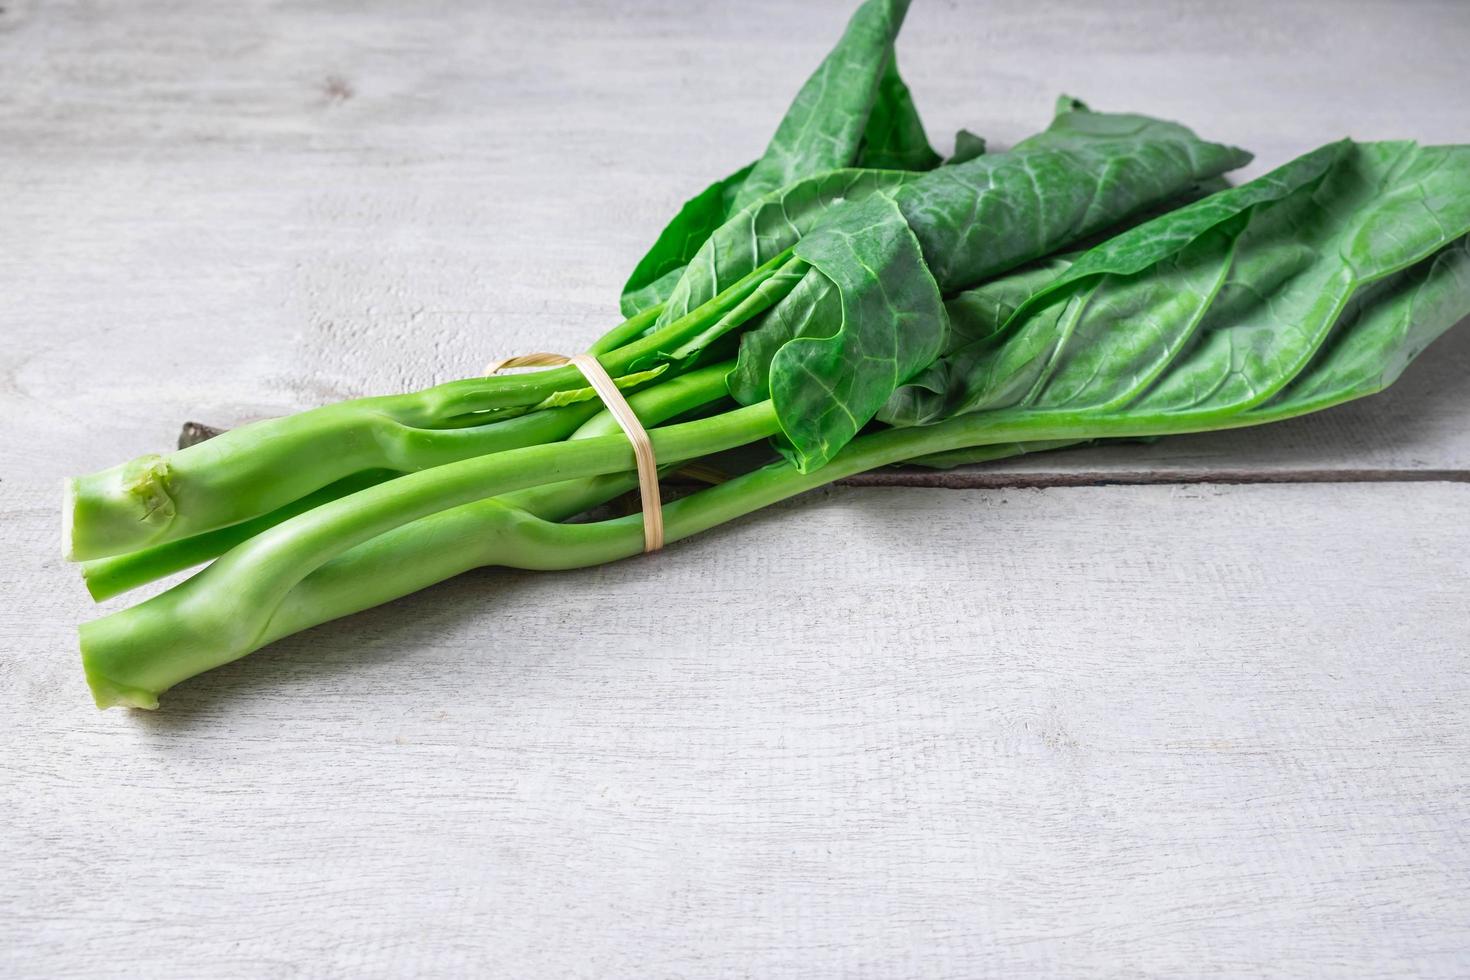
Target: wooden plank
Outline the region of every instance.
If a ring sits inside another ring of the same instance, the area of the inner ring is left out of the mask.
[[[1465,484],[1157,487],[1016,491],[832,490],[646,558],[564,576],[482,572],[297,638],[182,687],[157,714],[97,713],[87,702],[70,637],[87,604],[54,554],[51,490],[6,484],[0,544],[13,559],[0,568],[0,687],[8,732],[0,766],[0,949],[12,976],[547,976],[1242,975],[1461,976],[1470,970],[1470,665]]]
[[[183,418],[227,423],[452,377],[498,353],[578,344],[606,326],[626,268],[685,195],[758,152],[786,100],[846,17],[844,3],[657,4],[97,3],[7,1],[0,24],[0,551],[0,713],[7,725],[0,774],[0,974],[19,976],[698,976],[1227,974],[1457,976],[1470,972],[1466,484],[1159,487],[946,493],[834,489],[649,558],[561,577],[484,572],[291,640],[179,690],[160,715],[97,714],[85,700],[73,627],[96,612],[56,553],[55,488],[61,477],[170,445]],[[1175,117],[1259,151],[1253,172],[1340,134],[1465,142],[1461,51],[1470,8],[1458,3],[1091,6],[1069,3],[915,4],[901,57],[935,135],[966,125],[1006,144],[1043,122],[1055,91]],[[1270,429],[1108,450],[1117,472],[1354,472],[1421,478],[1466,468],[1466,339],[1448,337],[1384,398]],[[1114,465],[1080,453],[1009,464],[1074,477]]]

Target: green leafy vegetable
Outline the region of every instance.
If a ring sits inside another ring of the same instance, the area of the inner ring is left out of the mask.
[[[1227,417],[1268,403],[1312,360],[1358,288],[1422,261],[1470,230],[1470,150],[1459,147],[1420,148],[1409,143],[1342,144],[1325,146],[1241,188],[1227,191],[1146,223],[1088,252],[1022,304],[996,336],[981,338],[944,356],[891,399],[881,416],[893,424],[917,424],[966,412],[1012,407],[1079,413]]]
[[[735,210],[795,181],[814,174],[853,165],[859,161],[859,151],[869,144],[888,159],[917,154],[937,164],[938,158],[928,146],[908,92],[893,67],[893,45],[909,5],[909,0],[866,0],[853,15],[841,40],[798,92],[763,154],[741,185],[733,203]],[[869,123],[880,95],[889,100],[870,132]]]
[[[930,145],[908,88],[898,73],[896,58],[890,56],[870,114],[856,161],[861,166],[867,168],[912,171],[926,171],[938,165],[942,159]]]
[[[1219,187],[1220,175],[1249,158],[1242,151],[1200,139],[1182,126],[1141,116],[1098,113],[1065,96],[1050,127],[1006,153],[984,154],[983,141],[962,131],[950,163],[937,168],[891,48],[907,3],[870,0],[795,101],[761,161],[716,184],[682,210],[635,272],[623,301],[630,315],[591,346],[646,425],[663,469],[771,439],[785,457],[663,506],[668,540],[676,540],[850,473],[904,461],[943,467],[1104,439],[1146,439],[1288,419],[1382,389],[1429,343],[1470,311],[1470,148],[1342,141],[1321,148],[1237,189]],[[408,394],[360,399],[243,427],[177,453],[142,458],[69,482],[64,535],[95,596],[110,596],[200,563],[212,562],[178,586],[81,627],[83,664],[97,703],[152,707],[168,687],[290,633],[393,598],[484,563],[553,570],[611,561],[643,549],[642,516],[597,521],[594,509],[637,484],[631,447],[574,367],[463,380]]]
[[[297,530],[283,524],[267,548],[246,552],[211,578],[203,574],[151,601],[83,626],[83,652],[89,680],[100,705],[156,706],[158,694],[179,681],[294,632],[387,601],[475,567],[491,564],[542,570],[582,567],[636,555],[643,547],[639,516],[590,523],[558,524],[578,504],[525,509],[524,495],[513,494],[442,509],[374,536],[358,534],[332,558],[315,561],[272,601],[263,628],[256,613],[245,630],[209,617],[235,609],[219,601],[236,587],[251,588],[265,570],[300,546]],[[667,538],[673,542],[844,476],[905,460],[973,461],[1101,438],[1164,434],[1271,421],[1371,393],[1390,383],[1420,349],[1470,311],[1470,239],[1463,238],[1430,257],[1363,290],[1347,308],[1336,339],[1270,410],[1212,419],[1192,416],[1142,418],[1123,413],[1110,417],[1023,409],[962,414],[930,426],[885,429],[857,437],[820,469],[806,474],[782,461],[664,505]],[[495,471],[503,481],[513,472],[514,453],[473,462],[485,487]],[[354,495],[335,508],[338,521],[363,512]],[[248,612],[267,599],[254,591],[243,608]]]
[[[925,170],[937,165],[940,159],[930,146],[910,94],[899,75],[892,47],[910,0],[866,0],[852,17],[841,39],[796,96],[761,159],[715,183],[685,204],[634,270],[624,288],[620,304],[624,317],[666,300],[684,268],[716,229],[746,206],[797,181],[831,170],[852,167],[880,169]]]
[[[808,333],[785,342],[771,359],[771,400],[795,465],[804,472],[825,463],[862,428],[897,386],[932,360],[943,347],[948,327],[939,290],[925,265],[918,242],[893,199],[879,193],[844,211],[844,217],[798,243],[795,254],[813,267],[807,276],[823,278],[841,299],[841,318],[830,333]]]
[[[827,214],[795,247],[796,255],[816,267],[745,337],[731,382],[732,393],[747,405],[769,397],[774,402],[792,461],[803,471],[819,467],[876,415],[895,390],[946,348],[948,326],[939,295],[1003,272],[1116,223],[1248,159],[1242,151],[1202,141],[1183,126],[1139,116],[1100,114],[1070,102],[1048,130],[1025,142],[1012,153],[983,156],[903,182]],[[913,239],[923,253],[914,255],[895,244]]]
[[[1009,153],[984,155],[959,165],[941,168],[894,191],[892,195],[920,241],[929,268],[945,292],[962,289],[1115,224],[1133,214],[1176,197],[1195,182],[1233,170],[1252,159],[1244,150],[1202,140],[1182,125],[1138,115],[1094,112],[1070,99],[1047,130],[1020,143]]]

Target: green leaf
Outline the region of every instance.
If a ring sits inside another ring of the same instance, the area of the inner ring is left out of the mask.
[[[635,268],[623,290],[620,307],[626,317],[666,299],[683,271],[715,229],[744,207],[796,181],[830,170],[857,166],[874,169],[926,170],[938,164],[939,158],[930,147],[909,92],[898,73],[891,49],[909,0],[867,0],[854,15],[838,43],[797,95],[760,160],[717,182],[686,203]]]
[[[892,199],[881,193],[843,210],[843,220],[827,224],[798,243],[795,254],[813,267],[805,275],[827,279],[840,297],[840,318],[821,325],[832,329],[788,340],[772,357],[770,395],[784,435],[790,444],[782,450],[803,473],[824,464],[867,423],[897,385],[939,354],[948,329],[939,290],[926,269],[917,241]]]
[[[898,72],[896,58],[890,57],[879,85],[879,89],[867,122],[856,163],[865,168],[913,171],[927,171],[938,165],[942,160],[929,143],[910,92]]]
[[[1191,185],[1243,160],[1241,152],[1203,142],[1178,125],[1136,116],[1109,116],[1076,109],[1059,118],[1046,133],[1027,141],[1034,149],[977,158],[969,163],[941,168],[847,206],[831,209],[795,248],[798,258],[814,254],[813,239],[828,233],[849,241],[870,233],[893,237],[878,218],[892,201],[920,245],[928,274],[942,290],[951,290],[1042,256],[1188,189]],[[859,395],[833,395],[846,379],[821,373],[811,364],[803,374],[779,379],[785,346],[804,337],[829,337],[840,329],[845,337],[865,331],[892,333],[897,326],[856,314],[893,293],[895,279],[915,273],[873,265],[865,275],[807,277],[743,336],[738,362],[729,380],[733,397],[747,404],[777,395],[778,386],[811,385],[808,405],[823,404],[804,424],[802,439],[792,438],[803,467],[825,458],[853,428],[836,422],[846,414],[861,428],[890,397],[892,387],[876,401],[878,386],[863,385]],[[926,359],[905,362],[918,371],[949,344],[939,315],[939,347]],[[875,337],[850,342],[864,350],[879,349],[892,342]],[[890,380],[895,388],[910,378],[906,373]],[[789,435],[796,426],[782,413]],[[879,293],[874,299],[848,290]],[[831,430],[819,436],[814,431],[829,424]]]
[[[1384,390],[1397,379],[1412,360],[1445,331],[1470,314],[1470,237],[1463,238],[1405,271],[1383,279],[1358,293],[1344,312],[1340,326],[1308,370],[1294,380],[1276,398],[1246,413],[1252,420],[1267,421],[1292,417]]]
[[[881,92],[908,102],[907,88],[881,85],[893,54],[893,45],[910,0],[866,0],[852,16],[841,39],[798,92],[767,147],[738,192],[733,206],[738,209],[769,193],[815,173],[851,166],[857,160],[874,105]],[[898,105],[883,112],[884,118],[905,115]],[[886,136],[873,140],[886,146],[893,141]]]
[[[778,254],[793,246],[833,208],[865,199],[868,195],[917,179],[919,175],[898,171],[843,169],[823,173],[794,182],[750,203],[720,226],[701,247],[668,297],[658,322],[661,326],[680,318]]]
[[[962,129],[957,132],[955,139],[955,149],[952,155],[945,161],[946,165],[954,165],[967,162],[984,154],[987,149],[986,140],[966,129]]]
[[[958,165],[941,167],[892,193],[918,238],[932,274],[947,293],[963,289],[1111,226],[1131,215],[1176,197],[1193,184],[1245,164],[1251,156],[1240,149],[1203,141],[1182,125],[1142,116],[1093,112],[1078,107],[1058,115],[1047,130],[1020,143],[1009,153],[984,155]]]
[[[1213,258],[1221,266],[1230,265],[1217,296],[1200,320],[1198,341],[1170,362],[1168,373],[1140,396],[1132,407],[1142,412],[1211,413],[1246,410],[1269,400],[1305,367],[1341,316],[1355,289],[1419,262],[1470,231],[1470,148],[1421,148],[1409,143],[1361,144],[1325,177],[1320,186],[1254,211],[1233,241],[1233,256]]]
[[[1319,182],[1328,169],[1353,148],[1346,140],[1319,148],[1240,188],[1229,189],[1143,223],[1067,261],[1053,259],[1023,273],[998,279],[950,301],[951,311],[1004,311],[995,298],[1020,298],[1005,314],[1013,333],[1022,330],[1026,313],[1043,303],[1053,303],[1062,294],[1104,276],[1131,276],[1158,264],[1218,226],[1259,205],[1280,199]],[[894,394],[878,418],[895,425],[914,425],[1003,402],[1015,395],[1014,389],[1031,385],[1044,366],[1038,353],[1055,339],[1048,328],[1032,325],[1029,336],[1012,344],[1003,357],[995,357],[1000,323],[971,316],[956,316],[954,322],[962,327],[944,356]]]
[[[905,388],[882,413],[898,425],[967,413],[1052,415],[1071,437],[1094,438],[1116,433],[1195,431],[1287,417],[1380,389],[1426,344],[1470,309],[1464,238],[1470,231],[1470,147],[1419,147],[1410,143],[1340,144],[1317,150],[1260,179],[1134,229],[1080,257],[1050,285],[1035,292],[984,347],[971,343],[943,357],[924,385]],[[947,378],[949,389],[935,392],[938,377]]]

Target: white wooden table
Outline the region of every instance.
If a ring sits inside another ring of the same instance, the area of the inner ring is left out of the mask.
[[[0,40],[0,975],[42,977],[1290,975],[1465,976],[1470,966],[1470,324],[1440,342],[1384,397],[1271,429],[1037,457],[975,475],[991,489],[832,488],[642,560],[560,576],[486,571],[298,637],[175,690],[158,714],[94,711],[82,683],[73,629],[96,612],[57,550],[58,480],[169,445],[186,417],[223,424],[455,376],[500,352],[572,348],[608,325],[625,271],[684,196],[758,153],[786,101],[841,28],[849,3],[425,3],[2,0]],[[1044,123],[1056,92],[1174,118],[1258,152],[1252,174],[1338,135],[1470,141],[1464,94],[1470,3],[1056,4],[918,0],[900,51],[936,143],[962,124],[1005,145]]]

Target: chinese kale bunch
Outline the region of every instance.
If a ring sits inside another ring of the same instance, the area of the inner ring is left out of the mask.
[[[1433,338],[1470,312],[1470,147],[1338,141],[1233,189],[1218,179],[1250,156],[1157,118],[1099,112],[1065,98],[1048,128],[1000,154],[966,132],[948,161],[933,152],[892,56],[906,2],[868,0],[794,101],[762,157],[690,199],[638,264],[620,298],[626,320],[590,346],[646,426],[665,470],[746,444],[771,443],[774,461],[664,505],[667,540],[677,540],[846,475],[903,461],[945,467],[1099,439],[1149,437],[1258,424],[1319,410],[1385,388]],[[575,521],[636,485],[632,448],[576,369],[458,380],[419,392],[358,399],[246,426],[166,456],[147,456],[67,483],[65,545],[99,600],[208,561],[201,571],[149,600],[81,626],[83,665],[98,704],[153,708],[165,689],[289,634],[407,594],[480,565],[556,570],[618,560],[643,550],[642,516]]]

